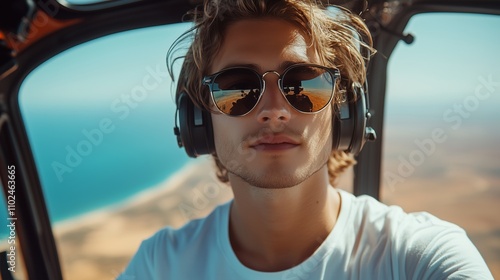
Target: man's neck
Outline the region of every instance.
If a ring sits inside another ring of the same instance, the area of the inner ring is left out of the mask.
[[[329,186],[326,168],[317,172],[307,180],[299,185],[293,187],[280,189],[267,189],[257,188],[233,179],[231,183],[235,197],[230,214],[230,238],[233,249],[241,262],[252,269],[263,271],[279,271],[295,266],[311,256],[331,231],[336,222],[340,207],[340,197],[337,191]]]

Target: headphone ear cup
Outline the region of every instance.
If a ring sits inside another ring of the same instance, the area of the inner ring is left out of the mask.
[[[345,92],[345,96],[339,104],[336,104],[336,111],[332,122],[333,130],[333,150],[338,150],[343,151],[357,155],[361,150],[366,140],[365,131],[366,133],[366,124],[368,116],[367,111],[367,106],[364,92],[362,86],[358,84],[353,84],[351,88]]]
[[[334,151],[343,151],[350,152],[351,143],[353,134],[354,126],[354,121],[352,101],[352,91],[346,91],[343,96],[340,103],[335,103],[335,113],[333,117],[332,123],[333,129],[333,147],[332,147]]]
[[[209,112],[201,109],[195,105],[190,98],[185,92],[181,92],[178,96],[177,102],[177,106],[179,121],[179,131],[176,132],[178,138],[178,142],[185,148],[186,152],[189,156],[194,158],[201,155],[214,153],[215,149],[211,116]]]
[[[355,98],[355,102],[353,102],[353,107],[355,119],[354,122],[355,124],[351,143],[350,152],[357,156],[360,153],[366,141],[366,136],[365,136],[367,121],[368,114],[367,113],[367,108],[366,97],[363,88],[360,84],[353,84],[353,97]]]

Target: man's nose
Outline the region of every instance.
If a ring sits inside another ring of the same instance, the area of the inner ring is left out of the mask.
[[[266,80],[266,86],[260,101],[257,108],[257,118],[260,123],[272,125],[270,126],[274,127],[278,127],[287,123],[291,118],[291,109],[292,109],[282,94],[279,88],[278,81],[278,77],[271,75]]]

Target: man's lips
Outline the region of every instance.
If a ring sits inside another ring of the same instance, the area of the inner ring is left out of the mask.
[[[293,148],[301,144],[299,141],[294,139],[294,138],[287,135],[277,134],[279,135],[269,135],[258,139],[249,145],[252,148],[259,150],[284,150]]]

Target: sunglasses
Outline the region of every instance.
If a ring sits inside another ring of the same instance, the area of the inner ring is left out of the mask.
[[[210,75],[204,77],[202,82],[209,87],[213,102],[221,113],[231,116],[243,116],[249,113],[255,108],[262,96],[266,85],[264,78],[268,73],[275,73],[278,77],[278,85],[283,96],[291,106],[300,112],[305,113],[317,113],[327,106],[333,98],[335,82],[340,76],[339,70],[334,68],[328,68],[323,66],[312,64],[295,64],[286,68],[281,75],[275,71],[268,71],[261,75],[251,68],[243,67],[238,67],[228,68],[214,74]]]

